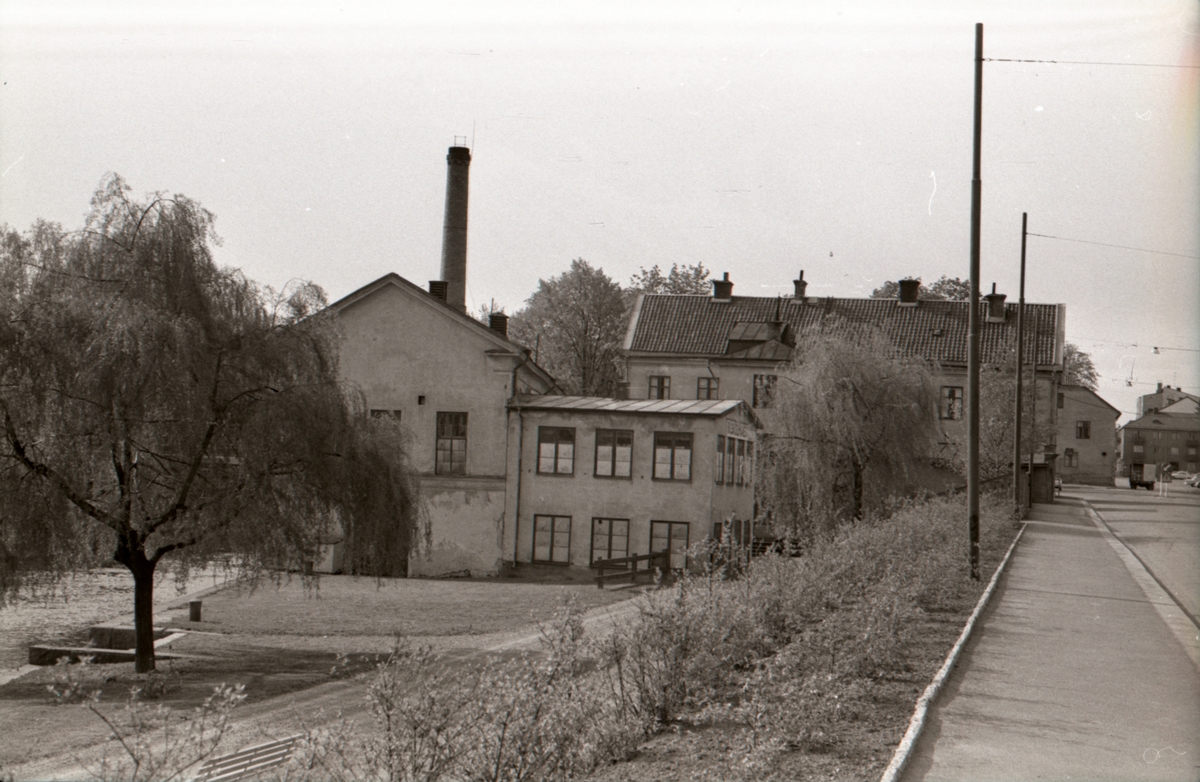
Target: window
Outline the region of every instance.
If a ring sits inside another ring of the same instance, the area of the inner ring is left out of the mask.
[[[725,483],[725,458],[726,438],[722,435],[717,435],[715,469],[715,483],[721,485]]]
[[[777,376],[773,375],[753,375],[753,384],[752,407],[757,408],[765,408],[770,407],[773,400],[774,391],[777,380]]]
[[[1064,459],[1066,467],[1078,467],[1078,454],[1074,449],[1068,448],[1064,450]]]
[[[1187,454],[1190,458],[1196,456],[1197,452],[1197,446],[1188,445],[1187,448]]]
[[[670,399],[670,376],[649,376],[649,377],[649,389],[648,398],[653,399]]]
[[[1179,454],[1179,448],[1175,446],[1171,446],[1171,455],[1174,456],[1178,456]]]
[[[1133,453],[1137,454],[1144,453],[1144,445],[1140,444],[1133,444]]]
[[[700,377],[697,381],[697,399],[706,400],[710,400],[719,399],[719,379],[712,377]]]
[[[594,474],[597,477],[631,477],[631,461],[633,432],[629,430],[609,430],[601,429],[596,431],[596,444]]]
[[[369,412],[370,418],[375,420],[386,419],[390,419],[398,423],[400,422],[402,410],[372,409]]]
[[[741,439],[736,439],[736,483],[739,487],[746,484],[746,441]]]
[[[623,558],[628,556],[628,541],[629,519],[616,519],[594,518],[592,522],[592,539],[591,564],[603,560]]]
[[[1077,421],[1076,426],[1076,439],[1090,439],[1090,421]]]
[[[467,442],[467,412],[438,412],[436,422],[436,450],[435,473],[447,475],[465,475],[465,469]]]
[[[1065,394],[1062,392],[1057,392],[1057,408],[1062,409],[1065,405]]]
[[[569,555],[571,516],[534,515],[534,540],[533,561],[540,562],[569,563]]]
[[[574,467],[574,453],[575,429],[563,427],[538,427],[538,456],[537,473],[544,474],[572,475]]]
[[[653,478],[657,480],[671,480],[690,481],[691,473],[692,433],[675,433],[655,432],[655,438]]]
[[[734,485],[735,481],[736,443],[736,438],[729,437],[727,440],[727,446],[725,464],[725,483],[728,485]]]
[[[939,410],[939,418],[946,420],[960,420],[963,416],[963,403],[964,395],[962,387],[952,386],[942,386],[941,391],[941,400]]]
[[[674,570],[682,570],[686,565],[686,554],[689,536],[689,524],[685,522],[651,521],[651,532],[650,553],[656,553],[664,551],[669,551],[669,567]]]

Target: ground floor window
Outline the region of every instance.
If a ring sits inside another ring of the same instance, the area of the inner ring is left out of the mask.
[[[616,519],[594,518],[592,522],[592,540],[591,563],[603,560],[623,558],[628,556],[629,519]]]
[[[570,516],[534,515],[534,536],[533,561],[542,562],[569,563],[571,520]]]
[[[686,551],[689,544],[689,524],[685,522],[663,521],[651,521],[651,530],[650,553],[668,551],[670,555],[669,562],[669,567],[674,570],[682,570],[686,565]]]

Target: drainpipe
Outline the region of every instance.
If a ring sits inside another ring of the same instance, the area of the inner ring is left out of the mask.
[[[523,437],[524,433],[523,416],[523,410],[517,407],[518,425],[518,450],[516,471],[515,506],[513,524],[514,530],[513,563],[515,569],[518,562],[519,538],[519,524],[521,501],[521,486],[523,470]],[[530,354],[526,349],[523,359],[515,365],[512,374],[511,399],[515,400],[517,393],[518,370],[530,361]]]

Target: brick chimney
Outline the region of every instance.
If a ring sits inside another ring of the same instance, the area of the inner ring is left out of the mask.
[[[899,306],[917,306],[921,284],[920,280],[908,278],[899,281],[899,295],[898,302]]]
[[[429,283],[429,292],[433,297],[445,302],[447,299],[447,282],[440,280],[431,280]]]
[[[507,339],[508,316],[505,313],[496,312],[489,314],[489,327]]]
[[[806,298],[806,291],[807,283],[803,277],[804,271],[800,270],[798,278],[793,281],[794,285],[794,299],[802,301]]]
[[[1006,316],[1005,306],[1006,294],[996,293],[996,283],[993,283],[992,292],[982,297],[986,300],[987,306],[986,322],[993,323],[1001,323],[1005,322]]]
[[[716,301],[730,301],[732,298],[733,283],[729,280],[729,273],[725,272],[722,280],[713,280],[713,299]]]
[[[467,227],[470,150],[462,146],[451,146],[447,155],[447,177],[441,269],[441,277],[446,285],[446,301],[451,306],[466,313],[465,291],[467,252]]]

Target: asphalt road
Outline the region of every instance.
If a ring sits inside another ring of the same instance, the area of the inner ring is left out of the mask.
[[[1065,486],[1063,494],[1087,500],[1119,539],[1130,548],[1161,585],[1184,609],[1194,621],[1200,619],[1200,488],[1186,487],[1180,482],[1172,482],[1167,498],[1158,496],[1157,486],[1154,492],[1117,487]]]

